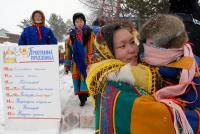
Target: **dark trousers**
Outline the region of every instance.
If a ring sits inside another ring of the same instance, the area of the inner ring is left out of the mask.
[[[87,101],[87,97],[90,95],[87,94],[80,94],[78,95],[80,102],[86,102]]]

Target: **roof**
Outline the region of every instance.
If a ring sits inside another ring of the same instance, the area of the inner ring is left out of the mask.
[[[0,29],[0,37],[4,37],[7,38],[8,37],[6,33],[8,33],[8,31],[4,29]]]

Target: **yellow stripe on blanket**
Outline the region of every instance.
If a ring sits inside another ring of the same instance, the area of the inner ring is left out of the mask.
[[[163,104],[154,100],[155,99],[151,96],[140,96],[142,97],[138,97],[135,101],[133,107],[131,119],[131,134],[175,134],[175,128],[174,130],[173,120],[170,112],[168,108]]]

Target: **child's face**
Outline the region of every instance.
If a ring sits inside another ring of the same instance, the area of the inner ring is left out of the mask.
[[[117,30],[114,34],[113,40],[114,46],[114,50],[115,58],[122,61],[126,63],[131,63],[131,65],[137,65],[138,53],[138,47],[133,35],[127,30],[125,29],[119,29],[121,30]]]
[[[41,24],[42,20],[42,15],[39,13],[35,13],[34,16],[34,22],[40,22]]]
[[[84,27],[84,22],[81,18],[77,18],[75,21],[75,27],[79,29],[82,29],[83,25]]]

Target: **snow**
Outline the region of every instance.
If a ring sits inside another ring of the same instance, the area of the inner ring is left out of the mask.
[[[69,100],[69,97],[73,95],[73,85],[71,77],[71,74],[66,75],[64,70],[64,66],[62,64],[59,68],[60,82],[60,93],[61,105],[62,113],[65,113],[62,111],[66,109],[66,104]],[[19,132],[15,130],[7,132],[9,131],[6,131],[5,133],[4,125],[3,102],[2,91],[0,91],[0,134],[56,134],[58,133],[54,130],[47,130],[23,131],[23,132],[21,131]],[[59,132],[59,134],[93,134],[95,133],[94,129],[86,128],[75,128],[69,131],[63,132]],[[14,43],[6,42],[8,43],[0,44],[1,45],[18,45]],[[1,80],[0,83],[0,89],[2,89],[1,84]],[[1,73],[0,75],[1,77]],[[78,105],[77,106],[78,108]]]
[[[73,93],[73,83],[71,78],[71,74],[70,72],[67,76],[66,74],[65,76],[64,67],[62,64],[60,67],[60,72],[59,70],[60,76],[60,91],[61,107],[62,112],[65,108],[65,106],[67,102],[69,99],[69,98]]]
[[[83,129],[78,128],[76,129],[74,129],[70,131],[62,133],[63,134],[94,134],[94,130],[89,129],[85,129],[81,128]]]
[[[10,38],[6,35],[0,35],[0,38]]]
[[[0,46],[18,46],[18,44],[17,43],[5,42],[2,44],[0,42]]]
[[[4,38],[8,38],[8,37],[6,33],[7,33],[9,32],[4,29],[0,29],[0,37]]]

